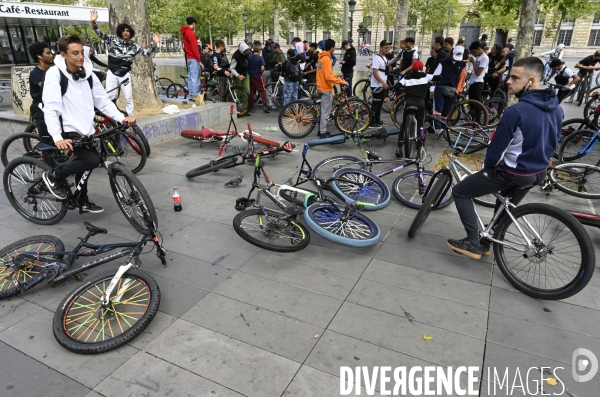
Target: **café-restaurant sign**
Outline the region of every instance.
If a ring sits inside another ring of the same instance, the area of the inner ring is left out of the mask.
[[[48,19],[78,21],[89,21],[90,11],[95,8],[87,7],[64,6],[38,3],[26,3],[0,2],[0,17],[15,18]],[[97,9],[98,13],[98,23],[108,23],[108,9]]]

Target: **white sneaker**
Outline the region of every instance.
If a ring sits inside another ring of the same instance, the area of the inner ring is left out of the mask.
[[[435,131],[435,139],[439,139],[441,137],[443,130],[444,129],[438,129],[436,130]]]
[[[568,98],[563,102],[566,103],[572,103],[573,101],[573,99],[572,98]]]

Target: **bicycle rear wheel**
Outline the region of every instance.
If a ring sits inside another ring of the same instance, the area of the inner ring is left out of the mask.
[[[16,158],[25,157],[29,157],[43,161],[41,152],[33,148],[40,142],[40,138],[38,134],[30,133],[25,133],[12,134],[3,142],[0,151],[0,156],[2,163],[5,167],[13,160]]]
[[[156,86],[157,94],[160,95],[166,95],[166,91],[169,86],[174,83],[171,79],[163,77],[161,77],[156,80]]]
[[[592,130],[582,129],[574,132],[566,137],[563,141],[558,150],[558,157],[561,162],[575,162],[596,165],[600,164],[600,146],[599,144],[600,136],[596,135],[596,131]]]
[[[365,206],[364,210],[376,210],[384,208],[389,204],[391,196],[387,185],[379,178],[368,171],[357,169],[341,169],[333,173],[333,178],[337,178],[331,184],[333,191],[346,200],[355,201],[359,201],[365,203],[373,204],[375,206]]]
[[[283,86],[278,86],[277,82],[271,82],[266,85],[267,98],[268,104],[268,110],[280,110],[283,106]]]
[[[146,156],[149,157],[151,152],[151,150],[150,145],[146,136],[143,132],[141,128],[135,123],[130,126],[130,127],[128,131],[129,132],[135,135],[142,143],[146,152]]]
[[[180,84],[174,83],[170,85],[166,89],[165,93],[167,98],[183,98],[183,99],[187,98],[188,94],[187,90]]]
[[[600,167],[588,164],[578,163],[565,163],[550,169],[549,176],[552,182],[555,183],[558,189],[570,195],[583,198],[592,199],[600,199]]]
[[[415,117],[414,113],[409,113],[407,116],[406,126],[404,126],[404,143],[405,157],[409,159],[415,158],[417,149],[416,147],[417,133],[417,121]]]
[[[423,203],[417,214],[413,220],[409,229],[408,234],[409,237],[414,238],[422,226],[437,203],[441,202],[445,191],[450,191],[449,187],[451,183],[449,174],[443,173],[438,176],[424,198]]]
[[[192,170],[186,173],[186,177],[191,178],[213,172],[216,172],[222,169],[230,168],[235,166],[237,162],[237,156],[232,158],[225,158],[214,161],[208,163]]]
[[[291,138],[304,138],[312,132],[319,122],[319,117],[315,107],[316,105],[311,102],[302,100],[303,101],[291,101],[281,109],[278,118],[278,123],[280,128],[285,135]]]
[[[54,197],[48,190],[42,178],[42,173],[52,170],[50,166],[39,160],[26,157],[21,157],[10,162],[4,171],[3,178],[3,183],[5,192],[9,201],[13,207],[21,216],[34,223],[44,225],[49,225],[57,223],[65,217],[67,210],[63,205],[61,200]]]
[[[43,267],[46,263],[30,259],[24,260],[24,265],[16,272],[9,265],[17,255],[24,253],[35,254],[45,256],[59,260],[63,259],[63,255],[46,255],[45,253],[51,251],[64,251],[64,245],[62,241],[55,237],[47,235],[38,235],[19,240],[5,247],[0,250],[0,298],[6,298],[20,294],[20,290],[14,285],[13,281],[15,278],[23,283],[28,283],[42,271]]]
[[[362,132],[368,128],[371,118],[371,110],[367,102],[359,99],[349,99],[347,103],[340,106],[335,110],[334,119],[334,123],[337,129],[345,133],[358,132]],[[358,111],[358,120],[355,119],[356,115]]]
[[[394,124],[398,129],[402,128],[404,113],[405,106],[406,102],[405,98],[406,98],[404,94],[397,96],[391,106],[390,111],[390,116]]]
[[[322,161],[315,166],[312,171],[314,177],[317,178],[328,179],[338,170],[344,168],[358,169],[365,170],[366,166],[362,159],[350,156],[335,156],[326,159]]]
[[[592,277],[595,266],[595,258],[592,241],[583,226],[573,216],[562,210],[546,204],[533,203],[519,206],[510,211],[520,227],[534,246],[530,252],[517,251],[505,245],[494,243],[493,247],[496,262],[502,273],[513,286],[522,292],[535,298],[553,300],[564,299],[574,295],[584,288]],[[509,242],[513,245],[527,249],[527,243],[510,216],[502,216],[496,228],[494,239]]]
[[[246,241],[258,247],[277,252],[294,252],[299,251],[307,247],[310,241],[310,235],[303,225],[290,217],[289,215],[266,209],[265,208],[266,216],[261,209],[251,209],[240,212],[236,215],[233,221],[233,227],[237,234]]]
[[[367,101],[368,103],[372,103],[372,98],[371,83],[369,79],[361,79],[354,84],[353,91],[353,95],[358,97],[363,100]]]
[[[475,122],[482,126],[487,126],[489,121],[489,116],[488,111],[484,104],[475,100],[469,99],[455,103],[450,110],[448,116],[448,125],[452,126]]]
[[[249,110],[249,103],[250,103],[248,91],[242,87],[232,86],[226,94],[225,98],[225,102],[231,102],[236,104],[237,112],[237,116],[241,117],[247,114]]]
[[[395,179],[392,186],[392,192],[396,199],[409,208],[420,209],[423,203],[423,196],[429,184],[434,172],[425,170],[421,171],[417,170],[412,170],[402,174]],[[453,200],[451,188],[442,199],[439,206],[436,208],[443,208],[452,203]],[[422,183],[420,183],[420,178],[422,178]],[[436,177],[439,178],[440,174]]]
[[[155,280],[147,273],[137,270],[129,270],[119,279],[119,283],[112,292],[108,307],[103,307],[101,299],[118,269],[114,269],[91,278],[73,290],[68,295],[59,305],[55,313],[53,321],[53,331],[55,338],[59,344],[68,350],[80,354],[95,354],[104,353],[115,349],[125,344],[140,335],[152,321],[158,311],[161,297],[159,287]]]
[[[154,206],[150,197],[143,185],[135,175],[130,170],[119,164],[111,164],[109,167],[109,181],[113,195],[119,207],[131,225],[139,232],[146,235],[150,235],[152,230],[158,230],[158,221],[156,212]]]
[[[335,209],[331,204],[325,203],[315,203],[308,207],[304,212],[304,218],[309,228],[323,238],[327,240],[341,245],[353,247],[367,247],[375,244],[379,241],[380,235],[380,230],[377,224],[361,213],[354,213],[347,219],[343,219],[342,214]]]
[[[499,98],[490,98],[485,102],[486,108],[487,106],[489,120],[488,121],[488,126],[494,126],[498,124],[503,113],[506,109],[507,105],[506,101]]]
[[[583,116],[590,124],[597,115],[595,111],[600,108],[600,96],[596,96],[587,101],[583,112]],[[600,85],[590,90],[590,92],[596,91],[596,90],[600,89]],[[600,73],[597,75],[600,76]]]

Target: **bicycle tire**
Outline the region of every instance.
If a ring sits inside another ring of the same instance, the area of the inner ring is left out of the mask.
[[[249,106],[250,102],[249,97],[249,92],[245,88],[237,86],[232,86],[227,92],[225,98],[225,102],[231,102],[236,104],[237,116],[241,117],[247,114],[249,110]]]
[[[353,90],[353,95],[357,97],[370,103],[372,99],[371,83],[369,79],[362,79],[357,81],[354,85]]]
[[[580,106],[583,102],[586,96],[589,86],[589,75],[585,77],[584,78],[579,85],[579,87],[576,100],[577,104],[577,106]]]
[[[329,241],[342,245],[351,247],[362,248],[374,245],[379,241],[380,235],[380,230],[377,224],[366,216],[360,213],[355,213],[350,219],[340,220],[340,215],[331,204],[325,203],[315,203],[308,207],[304,212],[304,219],[309,228],[321,237]],[[357,238],[348,237],[339,234],[355,236]],[[348,224],[351,220],[352,224]]]
[[[315,108],[316,105],[310,101],[300,100],[295,101],[291,101],[282,108],[278,116],[278,124],[282,132],[287,136],[294,139],[303,138],[310,134],[318,124],[320,119]]]
[[[334,114],[334,123],[337,129],[345,133],[360,132],[365,131],[368,127],[371,120],[371,109],[366,101],[358,99],[348,99],[347,102],[337,107]],[[358,120],[355,128],[355,123],[356,111],[358,111]]]
[[[275,82],[271,82],[266,85],[267,98],[268,104],[268,110],[280,110],[283,106],[283,99],[284,101],[283,92],[283,86],[280,86],[275,95],[275,91],[279,84]]]
[[[390,116],[394,124],[398,129],[402,129],[403,120],[406,101],[405,93],[401,95],[397,96],[391,106],[390,111]]]
[[[507,97],[505,93],[502,89],[498,88],[494,91],[493,96],[494,98],[498,98],[501,99],[506,102],[507,101]]]
[[[412,222],[407,234],[411,238],[415,237],[433,209],[434,205],[441,200],[442,196],[451,183],[449,174],[443,173],[435,180],[424,199],[421,207]]]
[[[588,199],[600,199],[600,167],[588,164],[578,163],[565,163],[550,169],[548,175],[551,180],[559,190],[573,196]]]
[[[5,139],[0,150],[0,159],[5,168],[10,162],[16,158],[27,156],[33,158],[43,161],[41,152],[35,150],[34,146],[41,141],[38,134],[24,132],[20,133],[14,134]]]
[[[142,333],[153,320],[159,308],[161,296],[158,284],[149,274],[138,270],[129,270],[123,274],[120,280],[128,284],[127,289],[119,294],[119,300],[115,304],[111,304],[112,309],[106,309],[104,315],[98,312],[102,308],[100,298],[118,269],[114,269],[95,276],[78,286],[68,294],[58,306],[53,319],[53,334],[58,343],[69,351],[81,354],[96,354],[108,352],[126,344]],[[111,301],[117,295],[121,282],[111,295]],[[124,325],[130,325],[129,329],[123,330]],[[86,304],[76,302],[80,298]],[[92,320],[88,328],[83,327]],[[101,334],[103,341],[97,341]],[[90,339],[95,332],[95,338]],[[67,328],[74,323],[73,327]],[[121,330],[120,334],[114,335]],[[132,311],[123,312],[128,309]],[[104,338],[111,335],[109,339]]]
[[[157,94],[160,95],[166,95],[166,91],[168,87],[174,83],[171,79],[163,77],[160,77],[156,79],[156,86]]]
[[[387,91],[387,95],[383,100],[382,107],[382,111],[386,113],[390,113],[392,104],[396,97],[396,92],[390,87],[391,88]]]
[[[599,85],[600,87],[600,73],[596,75],[596,77],[595,82],[597,87],[596,87],[597,89]]]
[[[423,198],[424,190],[421,190],[419,186],[419,178],[423,176],[423,189],[426,189],[432,177],[435,173],[433,171],[423,170],[411,170],[399,175],[394,181],[391,190],[394,196],[399,202],[412,209],[420,209],[423,203]],[[446,207],[453,202],[452,190],[450,188],[447,193],[440,203],[437,209]]]
[[[37,134],[37,124],[34,122],[32,122],[27,125],[24,131],[24,132],[35,133]]]
[[[536,255],[532,258],[524,258],[522,251],[514,251],[501,244],[493,244],[495,261],[505,278],[518,290],[537,299],[555,300],[564,299],[574,295],[583,289],[592,277],[595,266],[595,256],[592,242],[585,229],[577,219],[563,210],[546,204],[533,203],[519,206],[511,210],[511,214],[517,221],[525,216],[539,214],[543,219],[529,223],[537,228],[537,233],[542,240],[547,251]],[[518,271],[534,271],[533,280],[540,279],[545,275],[550,274],[553,280],[573,272],[573,279],[558,288],[548,288],[549,284],[545,286],[535,286],[519,277]],[[512,232],[509,228],[514,223],[510,216],[502,216],[496,227],[494,238],[503,242],[508,232],[511,243],[516,244],[518,238],[523,238],[519,231]],[[549,255],[556,264],[567,259],[574,260],[572,265],[567,265],[559,270],[549,271],[541,268],[543,259],[546,268]],[[515,272],[508,263],[507,252],[514,252],[518,267]],[[567,247],[566,228],[571,232],[580,250],[574,245]],[[553,246],[551,244],[553,240],[543,241],[546,235],[553,239],[560,238],[560,242]],[[541,244],[537,237],[528,232],[528,238],[537,244]],[[556,220],[562,227],[560,231],[555,231],[558,226],[552,226],[552,220]],[[524,222],[520,222],[521,229],[525,231],[529,229]],[[557,254],[558,249],[563,250],[567,249],[563,255]],[[529,259],[529,263],[523,264],[524,259]]]
[[[119,164],[112,163],[109,167],[109,181],[113,195],[121,211],[131,225],[139,232],[145,235],[151,235],[152,229],[158,230],[158,221],[157,214],[150,196],[143,185],[135,175],[128,169]],[[125,183],[119,183],[118,177],[123,177]],[[146,221],[153,223],[151,228],[146,225]]]
[[[21,157],[10,162],[4,171],[3,178],[3,184],[5,192],[10,203],[19,214],[31,222],[42,225],[49,225],[56,224],[65,217],[67,210],[63,205],[61,201],[54,197],[47,189],[42,179],[42,174],[53,169],[42,161],[36,159],[25,157]],[[28,191],[35,185],[37,187],[33,200]],[[26,206],[21,206],[22,201]]]
[[[59,238],[48,235],[38,235],[25,238],[12,243],[4,248],[0,249],[0,299],[2,299],[18,295],[22,292],[11,282],[15,272],[8,270],[7,262],[17,255],[27,252],[29,253],[34,252],[40,255],[46,256],[60,260],[64,257],[60,254],[56,255],[45,255],[44,252],[51,251],[64,251],[64,244]],[[24,268],[19,270],[18,279],[23,282],[27,282],[37,275],[46,263],[29,260]]]
[[[114,151],[111,153],[107,153],[107,158],[113,157],[121,164],[128,168],[132,173],[136,174],[142,170],[146,162],[146,153],[142,142],[137,137],[137,136],[127,131],[118,132],[112,139],[106,141],[108,149]],[[115,148],[112,143],[117,143]]]
[[[294,252],[299,251],[307,247],[310,242],[310,234],[306,228],[298,222],[287,219],[294,230],[291,234],[290,238],[292,245],[283,247],[259,239],[247,231],[252,229],[257,230],[257,234],[264,235],[268,241],[275,233],[272,232],[274,227],[279,235],[281,227],[278,222],[273,223],[269,223],[270,227],[265,228],[265,223],[263,211],[259,209],[251,209],[240,212],[234,217],[233,224],[234,229],[240,237],[249,243],[256,246],[270,251],[279,252]],[[252,227],[248,224],[242,225],[244,219],[255,215],[258,219],[259,228]],[[289,216],[272,210],[264,209],[272,218],[278,215],[286,217]],[[282,240],[288,240],[288,236],[283,236]],[[294,242],[297,238],[301,238],[298,243]],[[289,226],[287,224],[282,226]]]
[[[315,178],[328,179],[332,176],[334,172],[340,169],[345,168],[350,168],[366,170],[366,166],[363,160],[352,156],[335,156],[326,159],[320,162],[313,168],[312,173]]]
[[[559,147],[558,152],[558,157],[561,162],[575,162],[596,165],[600,163],[600,136],[594,137],[597,134],[595,130],[582,129],[569,134],[563,141]],[[589,145],[594,147],[589,147],[589,153],[584,153],[583,150]]]
[[[186,175],[187,179],[210,173],[220,171],[218,170],[234,167],[237,163],[237,156],[232,158],[228,158],[220,159],[216,161],[212,161],[207,164],[203,165],[192,170],[187,172]]]
[[[598,97],[592,98],[586,102],[583,112],[583,117],[591,124],[595,116],[596,116],[595,111],[598,106],[600,106],[600,96],[596,96]],[[592,92],[600,89],[600,85],[590,90],[590,92]],[[597,75],[600,76],[600,73]]]
[[[136,124],[138,123],[135,123],[130,126],[129,131],[133,133],[142,143],[146,152],[146,157],[150,157],[151,150],[149,142],[146,136],[143,132],[141,128]]]
[[[484,104],[478,101],[471,99],[466,99],[468,100],[458,101],[452,106],[448,114],[447,122],[449,126],[454,126],[469,123],[476,122],[481,126],[487,126],[489,122],[489,114]]]
[[[165,94],[167,98],[173,98],[177,99],[183,95],[183,99],[187,98],[188,94],[188,92],[186,88],[180,84],[176,83],[174,83],[168,86]]]
[[[417,127],[417,121],[413,112],[407,115],[407,124],[404,128],[404,143],[405,157],[409,159],[415,158],[416,151]]]
[[[333,180],[331,184],[333,191],[343,199],[351,201],[358,201],[375,205],[371,206],[365,206],[363,210],[378,210],[384,208],[389,204],[391,197],[389,189],[385,183],[375,175],[365,170],[344,168],[333,172],[333,177],[350,181],[345,183],[339,180]],[[358,186],[349,182],[356,182],[362,184]]]
[[[485,105],[488,111],[488,126],[494,126],[499,123],[500,119],[507,107],[507,102],[499,98],[491,98],[485,101]]]

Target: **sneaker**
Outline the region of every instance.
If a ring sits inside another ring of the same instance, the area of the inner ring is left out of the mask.
[[[317,134],[319,139],[329,138],[332,135],[328,132],[321,134]]]
[[[568,98],[563,102],[566,103],[572,103],[573,101],[573,99],[572,98]]]
[[[402,146],[398,146],[395,152],[395,156],[398,158],[402,158],[404,157],[403,150]]]
[[[491,251],[491,243],[489,240],[485,239],[481,239],[480,242],[481,247],[482,251],[481,255],[484,256],[489,256]]]
[[[371,122],[368,127],[369,128],[379,128],[382,126],[379,123],[375,122]]]
[[[439,129],[435,130],[435,139],[439,139],[442,135],[443,129]]]
[[[270,112],[267,107],[263,107],[263,112],[266,113],[270,113]]]
[[[60,185],[61,180],[52,175],[52,171],[48,171],[42,174],[42,178],[47,188],[52,195],[61,200],[67,199],[67,192],[62,188],[61,183]]]
[[[81,211],[85,213],[100,213],[104,211],[104,208],[99,206],[94,203],[88,198],[84,199],[79,203],[83,204],[82,205]]]
[[[482,255],[482,247],[474,247],[471,243],[468,238],[463,238],[465,239],[459,240],[449,239],[447,242],[447,246],[451,248],[455,252],[466,255],[471,258],[476,259],[480,259]]]

